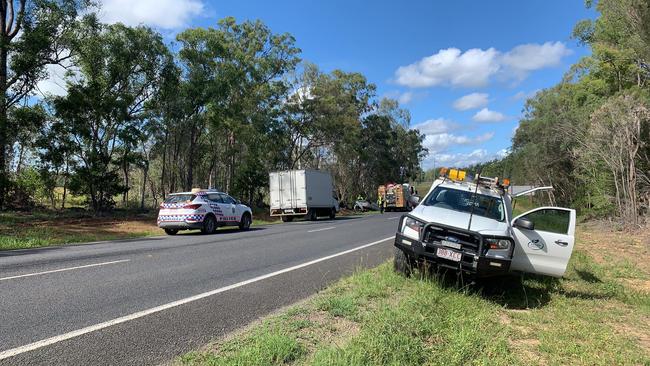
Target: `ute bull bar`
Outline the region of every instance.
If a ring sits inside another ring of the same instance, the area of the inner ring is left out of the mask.
[[[400,219],[399,228],[394,245],[405,252],[410,258],[419,262],[433,263],[439,267],[454,270],[475,277],[487,277],[504,274],[509,271],[511,259],[487,257],[484,240],[484,236],[477,232],[437,223],[428,223],[424,225],[420,233],[420,238],[416,240],[401,234],[401,230],[404,221],[407,217],[416,218],[409,215],[405,215]],[[454,261],[446,258],[438,257],[438,248],[449,250],[456,253],[460,253],[460,261]]]

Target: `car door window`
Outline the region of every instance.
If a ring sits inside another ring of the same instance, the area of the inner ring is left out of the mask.
[[[224,202],[230,204],[236,204],[236,201],[231,197],[227,195],[223,195]]]
[[[530,213],[522,217],[534,223],[536,231],[541,231],[560,234],[566,234],[569,232],[570,222],[570,212],[566,210],[546,209],[542,209]]]

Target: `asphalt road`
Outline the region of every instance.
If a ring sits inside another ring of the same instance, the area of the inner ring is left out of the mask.
[[[213,235],[184,235],[82,245],[0,252],[0,364],[23,365],[146,365],[163,363],[241,327],[277,309],[308,297],[337,279],[361,267],[377,266],[392,255],[392,241],[400,214],[383,215],[261,226],[246,232],[224,229]]]

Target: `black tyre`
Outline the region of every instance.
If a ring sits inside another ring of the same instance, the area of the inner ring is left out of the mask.
[[[316,221],[318,217],[315,209],[310,209],[307,215],[307,219],[310,221]]]
[[[412,271],[412,263],[409,257],[399,248],[395,247],[394,250],[394,270],[399,273],[407,277],[411,275]]]
[[[175,235],[177,234],[179,230],[177,229],[164,229],[165,233],[168,235]]]
[[[333,207],[330,212],[329,217],[332,221],[333,220],[336,218],[336,209]]]
[[[283,222],[292,222],[294,217],[292,216],[282,216],[281,218]]]
[[[216,230],[217,226],[216,223],[216,219],[211,215],[205,218],[203,222],[203,226],[201,230],[202,234],[213,234]]]
[[[241,220],[239,224],[239,229],[242,230],[247,230],[250,228],[252,221],[251,217],[248,213],[244,213],[246,214],[243,214]]]

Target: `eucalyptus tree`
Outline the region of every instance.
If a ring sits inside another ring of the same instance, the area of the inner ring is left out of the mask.
[[[73,60],[78,69],[74,78],[68,79],[68,92],[66,96],[53,98],[54,118],[49,128],[58,131],[61,138],[72,143],[76,168],[69,188],[78,193],[87,195],[94,211],[98,212],[112,208],[114,196],[128,189],[120,181],[119,173],[125,154],[135,147],[148,117],[146,103],[157,96],[162,71],[169,60],[169,52],[158,33],[146,27],[131,28],[120,24],[106,25],[98,22],[92,17],[88,17],[79,31],[85,35],[75,48]]]
[[[70,57],[69,35],[75,26],[78,15],[89,3],[85,0],[1,0],[0,5],[0,208],[4,207],[4,201],[8,182],[8,151],[12,144],[12,135],[13,127],[9,115],[12,108],[32,94],[38,81],[46,77],[46,69],[47,65],[60,63]]]

